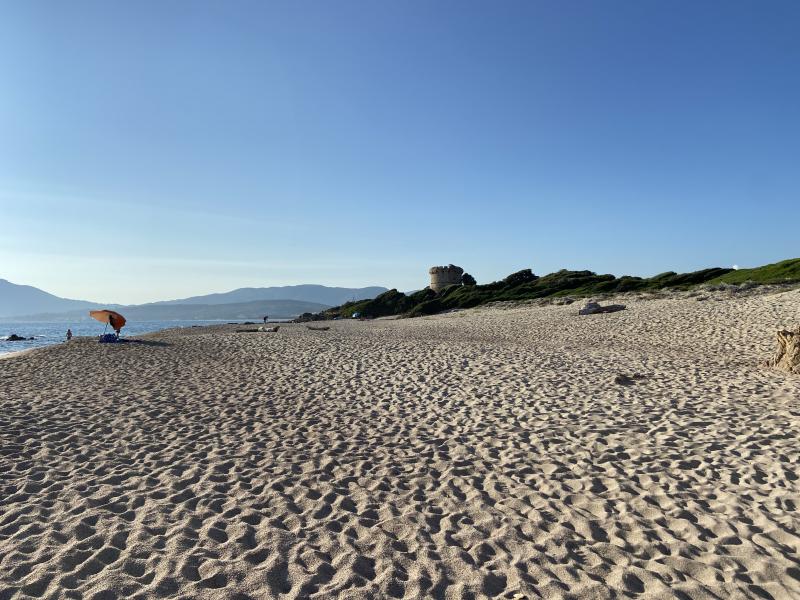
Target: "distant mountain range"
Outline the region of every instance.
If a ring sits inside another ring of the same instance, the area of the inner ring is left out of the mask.
[[[243,288],[224,293],[218,293],[182,299],[127,306],[61,298],[31,286],[19,285],[0,279],[0,318],[8,320],[73,320],[86,317],[88,310],[99,308],[110,308],[121,312],[130,320],[166,320],[259,319],[265,315],[275,318],[291,318],[305,312],[317,312],[331,306],[349,301],[372,298],[387,290],[382,287],[350,288],[328,287],[320,285],[305,285],[257,288]]]
[[[163,301],[151,303],[156,305],[175,304],[187,305],[196,304],[206,304],[210,305],[249,302],[260,300],[301,300],[307,302],[313,302],[330,306],[339,305],[349,301],[375,298],[388,289],[384,287],[347,288],[305,284],[301,285],[258,288],[241,288],[225,293],[217,293],[174,300]]]

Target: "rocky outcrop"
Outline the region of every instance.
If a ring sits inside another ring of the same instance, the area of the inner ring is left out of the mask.
[[[5,341],[25,341],[29,339],[23,336],[19,336],[16,334],[11,333],[8,337],[7,337]],[[30,339],[32,340],[35,338],[31,337]]]
[[[447,287],[454,285],[461,285],[464,271],[462,268],[452,264],[445,266],[434,266],[429,269],[430,281],[430,287],[434,292],[438,292]]]
[[[587,302],[583,308],[579,310],[579,315],[590,315],[595,314],[616,312],[626,309],[625,305],[614,305],[602,306],[595,302]]]
[[[782,330],[777,332],[778,347],[773,357],[764,363],[765,366],[777,369],[792,374],[800,374],[800,324],[792,330]]]

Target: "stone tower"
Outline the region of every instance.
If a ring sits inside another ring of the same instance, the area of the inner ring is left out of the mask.
[[[430,279],[430,287],[434,292],[438,292],[446,287],[454,285],[461,285],[462,277],[464,270],[460,267],[451,264],[446,266],[434,266],[429,269]]]

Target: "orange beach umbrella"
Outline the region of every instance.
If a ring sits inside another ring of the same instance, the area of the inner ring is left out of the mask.
[[[120,314],[114,311],[108,310],[95,310],[89,312],[89,315],[102,323],[106,323],[112,326],[112,328],[118,332],[126,324],[126,319]]]

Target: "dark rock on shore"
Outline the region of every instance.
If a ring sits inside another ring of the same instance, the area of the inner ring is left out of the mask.
[[[23,336],[19,336],[16,334],[11,333],[6,339],[6,341],[23,341],[32,340],[35,338],[31,337],[32,338],[27,338]]]

